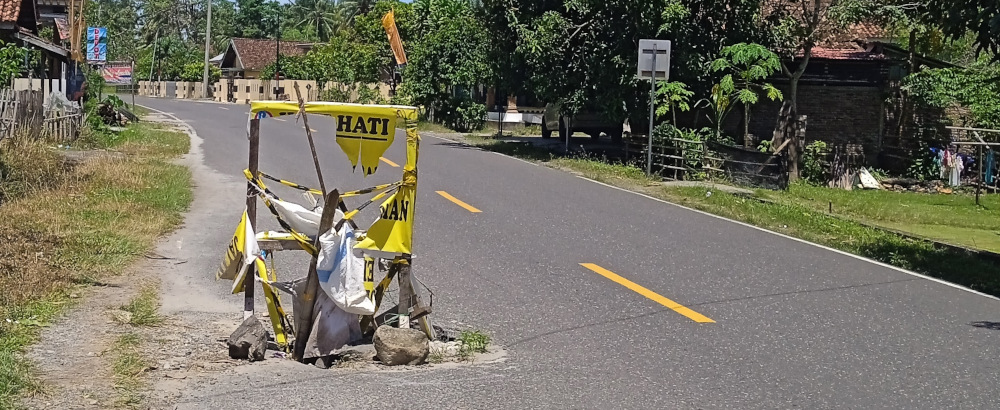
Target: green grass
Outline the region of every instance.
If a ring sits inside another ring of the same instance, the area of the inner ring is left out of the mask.
[[[461,343],[461,347],[458,354],[460,359],[466,361],[471,360],[476,353],[486,353],[490,344],[491,340],[489,336],[482,332],[477,330],[465,330],[467,331],[462,331],[458,339]]]
[[[139,326],[157,326],[163,322],[164,318],[158,314],[159,300],[157,289],[153,285],[145,288],[134,298],[126,305],[121,306],[121,310],[131,313],[131,318],[128,324]]]
[[[67,296],[75,287],[92,285],[105,277],[119,275],[139,256],[151,249],[158,237],[178,226],[192,198],[190,171],[169,161],[189,149],[188,136],[144,123],[132,126],[120,134],[93,134],[73,145],[119,151],[123,155],[95,157],[72,166],[65,165],[57,153],[44,141],[6,139],[0,145],[0,190],[6,197],[0,208],[0,288],[5,289],[0,294],[0,408],[17,407],[19,396],[36,393],[39,389],[29,362],[22,354],[37,338],[39,329],[54,319],[72,300]],[[148,303],[140,301],[133,306],[140,322],[156,322]]]
[[[828,212],[832,203],[833,214],[947,243],[996,252],[1000,252],[1000,195],[982,195],[981,206],[976,206],[974,196],[967,194],[935,194],[885,191],[849,191],[812,186],[804,184],[793,184],[787,192],[763,191],[759,193],[762,197],[784,203],[800,205],[819,212]]]
[[[128,408],[139,408],[144,398],[142,392],[147,386],[147,382],[141,375],[150,367],[146,359],[139,353],[142,340],[138,334],[129,331],[119,337],[114,346],[114,358],[111,366],[114,379],[114,386],[117,396],[115,402],[117,406]]]
[[[466,141],[483,149],[541,162],[553,167],[569,170],[585,177],[834,248],[921,273],[1000,297],[1000,266],[970,254],[936,247],[931,243],[865,225],[876,225],[946,242],[961,244],[988,250],[997,244],[1000,230],[1000,196],[986,198],[983,207],[976,207],[973,197],[966,195],[943,195],[873,191],[845,191],[795,184],[787,191],[758,191],[757,195],[766,201],[734,195],[703,187],[668,188],[648,178],[639,168],[587,158],[556,158],[542,149],[528,146],[513,148],[499,141],[467,137]],[[834,214],[827,214],[832,201]]]
[[[419,121],[417,127],[419,132],[447,133],[454,133],[457,132],[441,124],[436,123],[428,121]]]

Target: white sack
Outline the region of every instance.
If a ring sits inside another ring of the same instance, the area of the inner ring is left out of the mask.
[[[375,311],[374,301],[368,298],[368,294],[364,287],[364,259],[354,254],[353,249],[357,242],[353,229],[346,222],[338,232],[331,231],[319,236],[320,248],[317,265],[317,272],[321,289],[336,303],[339,308],[349,313],[361,315],[373,315]]]

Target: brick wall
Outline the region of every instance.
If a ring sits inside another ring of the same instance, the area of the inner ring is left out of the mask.
[[[807,142],[819,140],[830,143],[860,143],[873,150],[877,145],[880,129],[880,117],[885,114],[882,107],[883,97],[879,89],[874,87],[840,86],[800,85],[798,99],[799,114],[808,116],[806,138]],[[764,101],[751,108],[750,133],[754,135],[756,141],[771,140],[782,102]],[[726,126],[727,132],[734,136],[741,135],[742,131],[739,125],[742,115],[742,107],[736,107],[727,119]],[[788,92],[787,85],[778,85],[787,98]]]

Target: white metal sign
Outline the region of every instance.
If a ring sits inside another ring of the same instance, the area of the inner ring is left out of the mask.
[[[639,43],[638,66],[638,78],[648,80],[653,78],[655,71],[655,77],[659,80],[667,80],[669,76],[671,45],[671,40],[640,39]]]

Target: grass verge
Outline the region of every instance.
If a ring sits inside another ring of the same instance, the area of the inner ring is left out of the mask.
[[[112,362],[113,381],[117,396],[114,404],[119,407],[137,408],[142,404],[143,398],[142,392],[147,386],[147,382],[141,375],[150,367],[147,361],[140,353],[142,339],[140,335],[134,332],[128,332],[119,336],[114,345],[114,358]]]
[[[37,337],[39,330],[56,317],[72,300],[68,297],[74,287],[99,283],[102,278],[120,274],[135,258],[149,250],[160,235],[178,226],[192,198],[190,171],[169,161],[189,150],[189,139],[186,134],[159,128],[155,124],[139,123],[118,134],[90,135],[74,144],[98,149],[89,151],[60,152],[42,141],[8,138],[0,142],[0,287],[0,376],[0,409],[18,406],[18,396],[39,392],[38,384],[33,378],[30,364],[22,353]]]
[[[158,292],[154,286],[149,286],[142,289],[142,291],[126,305],[121,306],[121,310],[129,313],[129,318],[126,324],[138,326],[157,326],[163,322],[164,318],[158,314],[159,300]]]
[[[530,160],[542,161],[548,166],[569,170],[598,181],[813,242],[941,279],[1000,297],[1000,277],[995,274],[1000,268],[997,264],[967,253],[940,248],[929,242],[915,239],[865,225],[858,221],[906,231],[921,225],[938,237],[952,229],[977,229],[995,236],[1000,227],[1000,199],[995,196],[988,199],[985,207],[976,207],[970,197],[870,191],[843,191],[795,184],[788,192],[764,191],[758,192],[767,202],[701,187],[670,188],[662,186],[657,180],[648,179],[640,168],[585,158],[555,157],[543,149],[522,143],[511,143],[468,136],[465,141],[484,149]],[[831,201],[838,214],[828,214]]]

